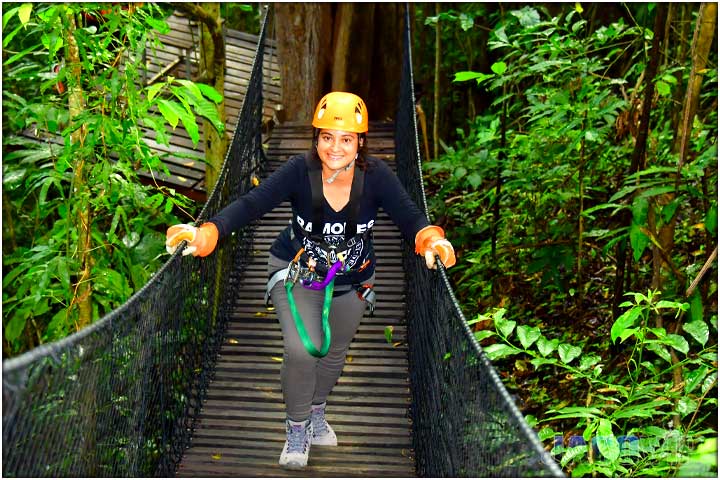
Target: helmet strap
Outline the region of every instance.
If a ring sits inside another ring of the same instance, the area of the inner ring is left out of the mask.
[[[331,184],[332,184],[340,173],[348,171],[349,169],[353,167],[358,156],[357,152],[356,155],[354,159],[346,166],[336,170],[334,172],[326,181],[326,183]]]

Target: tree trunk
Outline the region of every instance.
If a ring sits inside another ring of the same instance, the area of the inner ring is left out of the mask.
[[[689,35],[690,27],[691,23],[689,19],[693,6],[692,4],[679,3],[669,5],[675,12],[672,18],[676,19],[677,28],[669,28],[670,32],[676,32],[673,37],[668,37],[667,45],[677,45],[676,51],[674,55],[676,59],[675,64],[680,65],[685,65],[687,60],[688,50],[688,44],[687,39]],[[683,92],[681,87],[683,83],[683,73],[682,69],[678,69],[674,74],[676,81],[676,87],[673,92],[673,103],[677,105],[681,105],[683,100]],[[672,131],[677,131],[679,128],[680,117],[682,109],[676,108],[671,112]],[[668,23],[671,23],[669,18]]]
[[[344,56],[350,59],[345,75],[348,83],[348,90],[358,95],[365,100],[369,115],[377,116],[376,92],[380,96],[383,89],[375,85],[376,75],[381,73],[382,67],[374,62],[378,60],[373,57],[375,46],[383,43],[375,38],[377,30],[373,26],[378,16],[377,12],[378,6],[374,4],[367,4],[356,8],[351,27],[350,44],[344,51],[340,45],[333,45],[334,57]],[[370,36],[368,31],[373,32]]]
[[[335,31],[334,35],[335,43],[332,68],[332,91],[349,91],[347,78],[348,70],[348,61],[349,55],[347,54],[350,49],[350,37],[355,8],[355,4],[351,3],[340,3],[338,7],[335,24]]]
[[[93,263],[91,234],[93,217],[90,202],[91,196],[87,176],[91,169],[88,164],[91,159],[86,158],[82,146],[87,135],[87,125],[83,124],[71,133],[70,141],[74,148],[73,177],[69,204],[73,206],[73,221],[77,232],[78,244],[72,247],[79,255],[80,267],[73,302],[78,305],[79,315],[76,327],[78,331],[92,322],[92,289],[91,272]],[[83,466],[82,470],[89,476],[98,476],[97,461],[98,434],[97,411],[98,374],[96,368],[89,368],[78,381],[83,382],[82,395],[76,405],[84,434],[83,444],[79,446],[79,457]],[[75,35],[77,25],[74,14],[63,8],[64,16],[66,54],[70,124],[76,124],[75,118],[85,111],[85,100],[82,88],[82,64],[78,45]]]
[[[277,28],[278,56],[281,69],[284,115],[287,120],[310,122],[316,103],[322,95],[332,90],[348,91],[356,94],[365,100],[371,120],[392,118],[395,114],[397,93],[400,85],[400,70],[398,66],[401,61],[405,5],[392,3],[384,4],[300,4],[278,3],[274,5]]]
[[[331,42],[332,44],[331,4],[321,3],[274,3],[277,32],[277,52],[281,73],[282,100],[286,119],[292,121],[311,121],[315,105],[331,85],[329,81],[330,72],[328,71],[332,55]]]
[[[203,67],[208,69],[208,84],[212,85],[219,93],[223,94],[223,100],[216,106],[221,123],[226,124],[225,99],[224,93],[225,87],[225,50],[224,39],[222,35],[222,20],[220,16],[220,7],[219,3],[202,4],[209,16],[215,19],[215,24],[210,26],[204,22],[202,26],[201,56]],[[210,121],[203,120],[206,162],[211,166],[206,171],[205,182],[208,193],[212,191],[216,183],[222,167],[228,146],[228,137],[226,132],[221,133],[216,130]]]
[[[678,169],[678,183],[680,170],[685,162],[689,141],[692,131],[693,120],[698,106],[704,71],[708,62],[709,53],[714,44],[713,40],[717,18],[717,3],[704,3],[701,4],[693,40],[692,51],[692,68],[690,73],[681,122],[681,129],[676,137],[675,150],[679,152]]]
[[[440,63],[441,43],[440,38],[441,34],[440,19],[440,4],[436,2],[436,16],[438,17],[435,32],[435,63],[434,86],[434,97],[433,120],[433,151],[434,159],[437,160],[439,154],[438,149],[439,141],[438,137],[439,127],[439,109],[440,87]]]
[[[633,152],[629,174],[634,174],[644,169],[650,120],[650,112],[655,91],[653,82],[657,72],[660,58],[662,54],[660,48],[664,30],[662,21],[664,20],[668,4],[658,4],[656,11],[653,41],[649,61],[644,73],[644,96],[640,118],[640,122]],[[628,251],[627,244],[629,240],[618,242],[617,251],[616,274],[613,305],[613,315],[616,319],[619,312],[618,306],[621,302],[624,288],[623,289],[622,275],[625,271]],[[631,214],[627,210],[622,216],[623,225],[629,225],[631,221]]]
[[[576,263],[576,286],[577,290],[576,305],[581,308],[584,299],[585,290],[583,276],[583,260],[585,227],[583,213],[585,208],[584,200],[586,156],[586,139],[584,135],[581,141],[580,158],[578,169],[578,201],[579,205],[578,224],[578,233]],[[582,125],[583,131],[587,126],[587,110],[586,109]]]
[[[698,107],[703,76],[701,72],[705,70],[715,31],[717,11],[717,3],[703,3],[700,7],[692,45],[692,64],[678,131],[676,133],[672,150],[678,154],[677,170],[675,180],[675,193],[660,197],[653,201],[652,210],[658,211],[666,204],[675,200],[679,194],[680,183],[682,178],[681,171],[687,156],[687,151],[692,130],[693,121]],[[656,235],[659,246],[653,245],[653,253],[654,272],[652,288],[661,290],[663,285],[663,273],[666,266],[672,268],[670,261],[674,245],[674,235],[678,212],[677,209],[672,218],[658,230],[652,227],[651,231]]]
[[[371,118],[382,120],[395,117],[397,106],[397,97],[400,87],[400,80],[403,49],[404,27],[405,5],[400,3],[379,3],[375,5],[373,23],[374,27],[372,55],[368,57],[371,68],[367,70],[365,83],[369,85],[370,90],[366,99]],[[362,25],[357,25],[358,41],[362,41],[363,35]],[[357,73],[361,73],[365,69],[359,68]],[[358,81],[363,82],[361,76]]]
[[[192,18],[201,22],[201,43],[200,76],[199,81],[213,86],[223,97],[222,101],[216,105],[216,109],[221,123],[226,124],[225,95],[225,84],[226,50],[220,11],[220,3],[202,3],[202,7],[191,3],[172,3],[175,8],[184,12]],[[205,186],[209,195],[216,183],[225,158],[229,142],[229,136],[227,132],[219,133],[210,121],[203,119],[203,131],[206,163]]]
[[[75,249],[80,259],[80,269],[73,302],[78,305],[79,315],[75,330],[79,330],[92,323],[92,291],[91,272],[93,260],[91,255],[92,249],[91,229],[92,215],[90,201],[90,193],[87,186],[87,170],[86,160],[81,148],[77,148],[73,166],[73,176],[71,194],[74,198],[73,202],[75,214],[74,223],[77,230],[78,243]],[[73,124],[76,117],[85,111],[85,102],[81,84],[82,68],[78,45],[74,35],[77,27],[74,16],[66,10],[65,15],[68,74],[68,91],[70,120]],[[87,126],[83,125],[71,133],[70,140],[73,145],[82,145],[87,134]]]

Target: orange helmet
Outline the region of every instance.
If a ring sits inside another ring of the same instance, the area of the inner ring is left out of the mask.
[[[367,109],[362,99],[355,94],[344,92],[332,92],[327,94],[321,99],[316,108],[313,118],[312,124],[315,128],[339,130],[357,133],[366,133],[368,130],[368,118]]]

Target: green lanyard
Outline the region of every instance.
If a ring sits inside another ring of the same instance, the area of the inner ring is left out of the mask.
[[[322,328],[324,337],[321,349],[318,351],[313,344],[304,326],[303,321],[298,312],[292,291],[294,283],[290,282],[285,284],[289,304],[299,336],[305,348],[310,355],[320,358],[326,356],[329,350],[331,338],[331,332],[328,319],[333,296],[334,278],[325,288],[325,293],[324,302],[322,310]]]

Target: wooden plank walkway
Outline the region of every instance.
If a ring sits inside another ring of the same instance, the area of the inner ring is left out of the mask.
[[[290,218],[290,205],[286,202],[262,219],[255,237],[255,250],[236,300],[236,308],[220,353],[214,379],[209,388],[207,400],[193,436],[193,444],[184,456],[176,475],[182,477],[414,477],[414,463],[411,448],[411,428],[408,412],[410,397],[404,317],[404,276],[401,259],[400,234],[385,212],[380,212],[374,231],[377,258],[376,287],[378,304],[373,318],[366,314],[350,348],[344,373],[328,400],[327,417],[338,435],[338,447],[312,447],[307,469],[290,472],[279,467],[278,459],[285,440],[283,404],[280,381],[282,337],[275,313],[263,306],[268,250],[276,235],[287,225]],[[291,155],[309,149],[311,129],[304,124],[286,124],[273,130],[269,143],[270,171],[274,171]],[[371,154],[381,157],[394,167],[392,125],[371,123],[368,143]],[[385,326],[394,326],[393,345],[387,342],[384,335]]]

